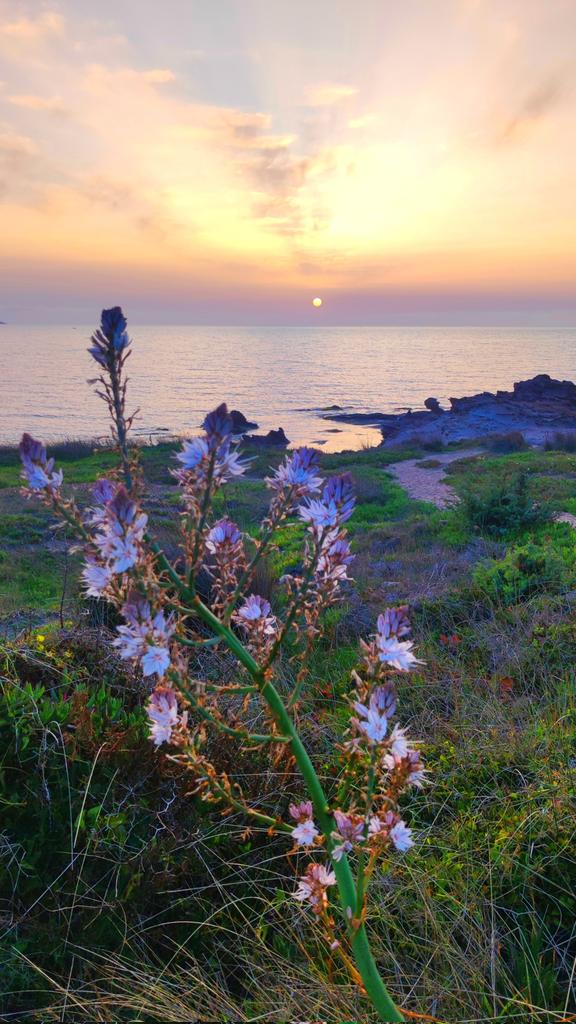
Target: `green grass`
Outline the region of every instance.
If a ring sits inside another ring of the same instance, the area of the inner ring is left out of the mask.
[[[31,610],[49,613],[58,609],[62,594],[65,572],[64,557],[41,549],[33,552],[8,550],[0,550],[0,615],[4,616]],[[77,591],[77,561],[73,560],[69,573],[68,590],[68,601]]]
[[[11,544],[28,545],[39,544],[47,539],[50,517],[41,510],[28,513],[14,514],[0,514],[0,544]]]

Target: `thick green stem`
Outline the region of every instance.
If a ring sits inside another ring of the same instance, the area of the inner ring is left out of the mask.
[[[193,603],[198,615],[219,635],[225,639],[229,647],[258,683],[263,698],[267,703],[282,733],[290,738],[291,749],[313,803],[316,818],[324,834],[329,850],[331,843],[330,835],[334,825],[325,793],[309,756],[298,734],[293,721],[280,695],[272,683],[264,678],[261,668],[238,639],[196,596]],[[380,975],[372,954],[364,924],[355,919],[357,896],[355,882],[347,859],[344,855],[339,861],[333,863],[345,922],[349,932],[353,954],[366,991],[381,1019],[387,1022],[401,1022],[405,1020],[388,993]]]

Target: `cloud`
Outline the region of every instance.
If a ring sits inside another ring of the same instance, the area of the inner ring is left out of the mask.
[[[46,11],[37,18],[24,18],[17,20],[0,23],[0,35],[16,40],[35,42],[46,37],[63,35],[65,28],[65,20],[59,13],[52,11]]]
[[[169,69],[151,69],[140,73],[143,79],[143,80],[152,84],[163,84],[174,81],[176,77],[174,73]]]
[[[501,145],[516,141],[529,129],[545,118],[549,112],[556,104],[562,92],[562,80],[558,77],[551,77],[542,81],[524,97],[512,114],[507,117],[496,136],[496,142]]]
[[[378,115],[371,113],[367,113],[367,114],[348,120],[348,127],[354,129],[361,129],[370,127],[377,123],[379,119]]]
[[[306,94],[306,105],[313,107],[333,106],[356,95],[359,91],[356,87],[344,84],[326,82],[318,84],[309,88]]]
[[[20,194],[26,187],[28,176],[36,164],[39,149],[31,138],[9,131],[0,133],[0,200],[13,192]]]
[[[7,97],[8,102],[13,105],[22,108],[36,111],[60,114],[64,114],[68,112],[61,98],[56,96],[52,97],[47,97],[30,94],[15,94]]]

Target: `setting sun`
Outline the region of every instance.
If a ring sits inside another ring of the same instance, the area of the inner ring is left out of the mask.
[[[323,300],[319,297],[315,297],[312,301],[313,306],[317,308],[321,307],[322,305]]]

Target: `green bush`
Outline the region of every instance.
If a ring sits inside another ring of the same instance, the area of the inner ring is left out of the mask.
[[[526,441],[521,431],[511,431],[508,433],[491,435],[488,440],[488,450],[493,453],[498,454],[506,454],[525,451],[530,447]]]
[[[510,475],[485,474],[468,483],[461,492],[461,514],[470,528],[491,537],[503,537],[543,523],[551,518],[551,510],[547,505],[536,503],[529,494],[526,473],[521,472]]]
[[[550,547],[531,543],[523,545],[511,547],[503,559],[495,560],[478,565],[474,572],[474,583],[483,593],[499,604],[511,605],[542,592],[559,592],[569,582],[570,568],[560,554]]]

